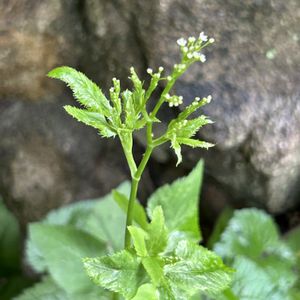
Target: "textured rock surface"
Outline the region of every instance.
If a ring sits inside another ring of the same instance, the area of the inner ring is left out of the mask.
[[[194,66],[177,84],[176,89],[189,103],[195,96],[213,94],[214,102],[205,108],[205,113],[212,116],[216,123],[202,131],[202,136],[218,145],[212,150],[207,152],[184,149],[186,153],[185,165],[174,171],[173,167],[174,157],[168,147],[155,154],[149,180],[145,180],[146,194],[151,190],[153,181],[156,186],[185,171],[184,167],[191,167],[201,156],[206,158],[206,171],[211,179],[207,194],[212,202],[215,194],[224,204],[229,198],[238,206],[254,205],[266,208],[275,213],[283,212],[298,205],[300,200],[300,87],[300,38],[299,34],[300,4],[298,0],[248,0],[244,1],[174,0],[130,0],[81,0],[19,1],[14,0],[0,2],[0,77],[0,191],[5,197],[9,205],[24,223],[39,218],[50,209],[70,201],[104,194],[128,175],[117,141],[100,140],[96,133],[71,119],[61,110],[61,105],[72,99],[63,84],[48,79],[44,76],[52,67],[63,64],[74,66],[82,70],[106,89],[113,76],[120,77],[126,87],[129,66],[134,65],[143,77],[146,67],[166,66],[167,71],[178,58],[178,50],[175,42],[178,37],[196,34],[203,30],[216,38],[216,44],[205,52],[208,59],[207,64]],[[166,109],[165,117],[175,112]]]

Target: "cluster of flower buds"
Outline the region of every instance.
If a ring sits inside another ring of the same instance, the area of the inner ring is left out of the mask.
[[[159,79],[161,77],[161,73],[162,73],[164,69],[161,65],[158,69],[158,72],[157,73],[153,73],[153,70],[150,68],[147,69],[147,72],[148,74],[156,79]]]
[[[197,40],[195,37],[189,37],[187,40],[183,38],[181,38],[177,40],[177,44],[180,46],[182,54],[184,59],[182,60],[193,61],[200,61],[204,63],[206,59],[205,55],[200,52],[202,48],[214,42],[214,38],[207,38],[209,37],[203,33],[205,32],[201,32]]]
[[[201,100],[203,105],[204,104],[209,104],[211,102],[212,98],[212,97],[213,96],[209,95],[206,97],[202,98],[202,100],[199,98],[201,97],[196,97],[194,101],[193,100],[192,105],[197,106],[200,101]]]
[[[165,97],[165,101],[168,102],[170,108],[171,107],[177,107],[181,104],[183,103],[183,98],[184,97],[175,95],[171,96],[168,94],[166,94]]]

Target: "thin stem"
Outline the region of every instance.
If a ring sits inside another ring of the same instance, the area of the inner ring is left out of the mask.
[[[129,248],[131,242],[130,238],[130,234],[128,230],[128,225],[129,227],[132,223],[133,217],[133,211],[137,194],[138,187],[141,177],[142,174],[151,155],[153,150],[153,146],[152,145],[148,145],[141,161],[137,170],[132,179],[130,195],[127,211],[126,225],[125,232],[125,245],[124,243],[125,248]]]

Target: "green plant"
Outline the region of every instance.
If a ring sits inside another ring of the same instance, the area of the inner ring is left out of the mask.
[[[102,137],[108,138],[118,136],[128,164],[131,176],[130,192],[128,193],[128,183],[113,192],[114,201],[126,212],[126,220],[123,226],[125,234],[120,223],[124,216],[117,209],[111,210],[111,200],[79,204],[58,212],[61,224],[51,223],[51,215],[41,224],[33,224],[30,228],[30,240],[28,246],[29,259],[38,271],[49,271],[51,278],[47,277],[32,292],[38,294],[46,288],[52,287],[55,283],[62,289],[58,291],[65,298],[75,299],[85,297],[118,299],[122,297],[126,299],[188,299],[199,292],[209,295],[216,295],[226,289],[230,283],[233,271],[223,264],[222,260],[214,253],[198,245],[201,237],[198,225],[198,197],[202,173],[202,163],[199,164],[189,176],[169,186],[163,187],[154,193],[148,202],[147,213],[137,201],[138,186],[144,170],[154,149],[169,141],[177,156],[177,165],[182,161],[181,146],[209,148],[212,144],[199,140],[194,137],[200,128],[212,122],[206,116],[202,115],[191,118],[199,108],[210,102],[211,96],[200,99],[198,97],[169,123],[165,133],[159,137],[154,136],[153,127],[159,121],[157,114],[164,103],[176,107],[183,103],[183,97],[169,94],[176,81],[194,62],[205,62],[205,56],[200,51],[215,41],[201,32],[199,38],[190,37],[186,40],[182,38],[177,41],[181,51],[181,62],[175,65],[170,75],[164,77],[162,67],[155,73],[150,69],[146,70],[151,79],[147,90],[133,68],[130,69],[133,90],[121,91],[120,81],[114,78],[109,99],[103,94],[100,88],[83,74],[69,67],[60,67],[51,71],[47,76],[64,81],[72,90],[75,98],[84,108],[65,106],[65,110],[77,120],[97,129]],[[144,129],[147,142],[146,149],[138,165],[133,153],[133,132]],[[165,82],[165,86],[154,107],[150,112],[147,104],[160,81]],[[81,259],[88,275],[95,284],[93,286],[82,269]]]

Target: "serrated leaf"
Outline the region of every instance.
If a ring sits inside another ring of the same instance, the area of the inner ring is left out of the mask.
[[[149,216],[152,216],[153,211],[156,206],[160,205],[163,209],[166,226],[170,232],[178,231],[184,233],[187,238],[198,243],[201,237],[199,228],[198,211],[198,203],[200,190],[202,181],[203,167],[203,161],[200,161],[191,173],[187,176],[177,180],[170,185],[165,185],[154,192],[151,196],[148,202],[148,207],[147,209]]]
[[[154,286],[159,286],[164,279],[164,277],[163,264],[161,259],[157,257],[150,257],[150,256],[142,259],[142,263]]]
[[[127,299],[131,299],[136,293],[141,281],[144,277],[140,275],[142,271],[140,261],[137,257],[126,250],[121,251],[110,255],[97,258],[86,258],[83,260],[85,268],[87,273],[94,283],[102,287],[111,291],[119,293]]]
[[[101,136],[109,138],[109,137],[113,137],[116,135],[116,131],[107,123],[103,115],[97,112],[90,112],[86,110],[77,108],[69,105],[67,105],[63,107],[67,112],[69,114],[75,118],[76,120],[94,128],[98,129],[101,135]]]
[[[195,148],[203,148],[207,149],[214,146],[215,145],[204,141],[203,141],[187,138],[177,138],[177,142],[180,144],[182,144]]]
[[[48,73],[48,77],[59,79],[66,83],[72,90],[75,98],[84,106],[88,109],[101,113],[108,117],[111,115],[111,106],[99,87],[82,73],[70,67],[63,66],[54,69]]]
[[[293,255],[287,246],[280,242],[277,228],[271,217],[264,212],[254,208],[249,209],[245,209],[235,212],[220,240],[215,246],[214,249],[218,254],[225,258],[231,259],[238,255],[243,255],[253,259],[261,259],[266,256],[273,255],[277,255],[283,259],[293,260]]]
[[[143,257],[147,256],[148,255],[148,251],[147,251],[145,239],[148,238],[148,234],[142,229],[135,226],[128,226],[128,229],[132,238],[134,247],[138,256]]]
[[[177,161],[176,166],[178,166],[182,161],[181,147],[178,141],[177,140],[176,136],[174,135],[171,140],[171,149],[172,147],[177,157]]]
[[[157,255],[165,250],[167,243],[168,235],[165,223],[163,211],[161,206],[158,206],[153,209],[152,214],[152,218],[151,222],[148,226],[147,232],[148,234],[148,238],[146,242],[147,246],[147,249],[150,256],[154,256]]]
[[[147,217],[145,211],[144,207],[137,201],[135,201],[135,204],[133,210],[133,221],[137,223],[141,228],[146,229],[148,225]],[[114,199],[119,206],[124,212],[125,213],[127,213],[128,204],[129,200],[128,199],[125,195],[121,193],[116,190],[113,190],[112,192]]]
[[[175,255],[176,263],[166,264],[164,268],[164,273],[169,285],[170,289],[175,297],[174,299],[187,299],[192,296],[197,292],[200,291],[204,293],[213,295],[219,293],[223,290],[228,287],[232,279],[233,270],[224,265],[220,257],[219,257],[214,253],[189,241],[180,241],[175,250]]]
[[[30,234],[30,238],[37,248],[43,257],[48,270],[52,277],[59,286],[69,293],[78,293],[87,290],[91,288],[91,283],[86,276],[82,265],[81,258],[87,256],[94,257],[105,251],[105,244],[88,233],[82,231],[66,225],[58,225],[40,224],[36,223],[30,225],[29,230]]]
[[[132,300],[159,300],[157,291],[156,290],[154,286],[150,284],[144,284],[139,287],[139,288],[136,295],[135,296]]]

